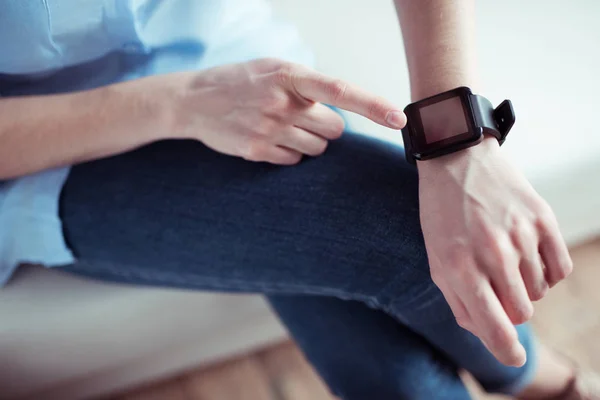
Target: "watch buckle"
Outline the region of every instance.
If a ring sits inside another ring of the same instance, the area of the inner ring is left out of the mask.
[[[495,108],[492,114],[493,119],[496,126],[502,137],[499,139],[500,145],[504,142],[506,137],[513,126],[515,122],[515,115],[514,110],[512,104],[510,100],[506,99],[499,105]]]

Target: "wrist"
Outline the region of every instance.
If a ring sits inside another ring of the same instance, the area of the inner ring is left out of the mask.
[[[417,166],[420,177],[433,177],[442,170],[457,171],[464,171],[474,162],[487,160],[501,149],[498,140],[494,137],[490,135],[485,135],[482,141],[476,145],[456,152],[439,157],[427,160],[417,160]]]
[[[419,101],[426,98],[445,92],[458,87],[464,86],[468,87],[475,93],[481,93],[479,79],[475,71],[465,71],[459,74],[455,72],[445,72],[439,68],[428,73],[425,71],[419,71],[421,75],[411,80],[411,98],[413,102]]]
[[[182,72],[159,76],[160,82],[158,92],[161,99],[162,120],[169,139],[190,139],[203,141],[202,131],[199,127],[205,125],[207,115],[210,115],[210,105],[218,102],[216,94],[211,90],[212,86],[206,84],[202,73],[192,73]]]
[[[114,122],[120,121],[118,125],[126,136],[135,135],[132,139],[139,145],[170,138],[171,134],[172,104],[170,100],[172,98],[164,84],[154,77],[147,77],[101,88],[107,92],[108,107],[114,110]]]
[[[178,99],[177,91],[170,79],[166,79],[170,75],[160,75],[143,78],[124,84],[129,86],[123,89],[127,94],[129,115],[132,121],[136,121],[135,124],[137,128],[138,134],[142,135],[145,141],[150,142],[168,139],[175,139],[182,138],[178,136],[176,119],[177,117]]]
[[[177,74],[171,74],[156,76],[156,83],[149,86],[146,95],[146,100],[150,105],[150,109],[154,109],[155,114],[151,119],[155,124],[155,134],[158,134],[158,140],[165,139],[183,139],[181,124],[179,122],[179,117],[181,113],[182,103],[182,96],[178,80]]]

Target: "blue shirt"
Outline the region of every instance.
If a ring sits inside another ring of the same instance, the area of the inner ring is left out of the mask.
[[[312,56],[304,46],[293,28],[276,20],[265,0],[1,0],[0,5],[0,97],[60,93],[91,88],[150,75],[185,70],[199,70],[223,64],[263,57],[275,57],[306,64],[312,64]],[[74,259],[63,238],[58,209],[60,191],[68,175],[68,167],[46,171],[9,181],[0,181],[0,285],[6,282],[19,263],[32,263],[54,266],[72,263]]]

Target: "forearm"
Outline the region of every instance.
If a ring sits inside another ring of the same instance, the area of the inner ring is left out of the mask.
[[[139,81],[113,85],[89,91],[57,95],[4,98],[0,98],[0,179],[9,179],[42,170],[109,156],[130,150],[159,139],[165,134],[166,117],[157,101],[141,91]]]
[[[475,11],[475,0],[395,0],[397,10],[401,25],[410,77],[411,97],[415,101],[461,86],[468,86],[476,92],[480,89],[476,52]],[[441,176],[440,169],[449,170],[459,180],[464,180],[471,164],[488,156],[490,151],[494,151],[499,147],[497,139],[489,136],[478,145],[443,157],[417,162],[420,177],[426,179]]]
[[[468,86],[476,90],[479,85],[477,68],[475,35],[475,0],[395,0],[396,7],[401,25],[410,77],[411,93],[413,102],[459,86]]]

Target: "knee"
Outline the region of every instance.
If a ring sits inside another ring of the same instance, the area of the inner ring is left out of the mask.
[[[446,360],[439,357],[431,350],[425,350],[420,346],[413,350],[409,348],[397,359],[391,360],[384,357],[378,359],[377,365],[366,365],[358,369],[351,365],[339,365],[327,371],[321,371],[321,374],[333,393],[343,399],[347,400],[380,399],[378,400],[395,399],[426,400],[437,398],[445,398],[450,399],[467,398],[467,392],[455,368]]]
[[[384,284],[396,279],[399,269],[418,270],[428,276],[428,262],[420,224],[418,189],[418,177],[416,169],[405,161],[402,147],[356,134],[346,134],[343,138],[331,144],[326,154],[297,167],[307,169],[301,176],[318,176],[311,184],[314,195],[320,202],[313,207],[313,220],[319,221],[320,229],[343,240],[342,246],[331,245],[349,259],[358,261],[368,269],[375,268],[378,275],[385,280]]]

